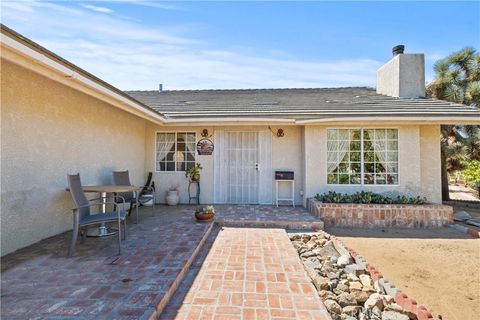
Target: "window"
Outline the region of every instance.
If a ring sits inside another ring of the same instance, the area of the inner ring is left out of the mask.
[[[184,171],[195,165],[195,154],[196,132],[158,132],[156,138],[156,171]]]
[[[327,129],[327,184],[370,185],[398,185],[398,129]]]

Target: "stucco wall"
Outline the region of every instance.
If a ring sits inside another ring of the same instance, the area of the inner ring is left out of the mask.
[[[188,183],[183,172],[155,172],[155,133],[158,131],[195,131],[197,134],[197,141],[202,138],[200,134],[203,129],[208,129],[211,139],[215,143],[214,129],[247,131],[250,130],[269,130],[268,127],[262,126],[212,127],[208,126],[198,127],[164,127],[152,124],[148,124],[146,134],[146,153],[145,164],[146,170],[154,172],[154,179],[157,191],[156,194],[158,202],[165,203],[165,196],[166,192],[170,186],[180,185],[180,199],[181,203],[188,203]],[[302,142],[303,136],[301,127],[285,126],[283,127],[285,134],[281,139],[272,133],[272,204],[274,201],[274,191],[273,170],[288,169],[295,171],[296,185],[295,196],[297,204],[302,204],[303,198],[299,195],[303,185],[303,165]],[[197,162],[202,165],[203,169],[201,173],[201,203],[214,203],[214,155],[196,155]],[[287,185],[282,185],[279,191],[283,194],[289,191]],[[271,127],[272,132],[276,132],[279,127]]]
[[[67,184],[66,174],[80,172],[84,184],[102,184],[111,183],[111,170],[129,169],[131,173],[132,183],[143,184],[145,177],[145,121],[137,117],[115,108],[110,105],[2,59],[1,100],[1,243],[2,255],[72,228],[71,209],[73,205],[70,195],[64,190]]]
[[[420,148],[421,170],[421,181],[422,193],[434,203],[442,203],[441,190],[441,162],[440,125],[430,125],[428,126],[420,126],[420,142],[421,150]]]
[[[326,162],[326,134],[327,126],[305,126],[305,132],[305,194],[306,198],[313,196],[318,193],[323,193],[333,190],[338,192],[351,193],[364,190],[388,194],[402,194],[412,196],[425,196],[430,202],[441,203],[440,195],[439,138],[438,126],[427,126],[410,125],[406,126],[398,126],[399,132],[399,184],[395,186],[379,185],[375,186],[369,185],[362,186],[358,185],[333,186],[327,184],[326,177],[327,166]],[[380,125],[380,127],[392,127],[392,125]]]

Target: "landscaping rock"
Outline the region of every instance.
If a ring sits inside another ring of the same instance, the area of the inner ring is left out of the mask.
[[[341,306],[334,300],[333,300],[328,299],[324,301],[324,304],[327,309],[330,313],[341,314],[342,310]]]
[[[337,296],[337,299],[336,299],[340,305],[341,306],[343,307],[348,306],[356,306],[357,304],[357,303],[354,297],[350,293],[344,292]]]
[[[359,304],[363,305],[365,302],[369,297],[368,293],[364,291],[352,290],[350,292],[357,302],[357,304]]]
[[[349,282],[356,281],[360,281],[360,279],[354,274],[349,274],[348,273],[347,278]]]
[[[319,295],[322,299],[324,301],[329,299],[334,300],[336,299],[336,295],[330,291],[328,290],[320,290],[319,293]]]
[[[335,248],[332,241],[328,241],[321,249],[319,253],[320,256],[334,256],[338,258],[340,255],[336,249]]]
[[[346,273],[353,274],[357,276],[361,274],[364,274],[365,272],[364,268],[360,266],[357,264],[348,264],[350,265],[346,265],[344,269]]]
[[[330,288],[328,282],[328,278],[323,277],[319,275],[318,275],[314,277],[313,282],[317,290],[329,290]]]
[[[373,287],[373,282],[370,276],[362,274],[363,275],[359,275],[360,282],[361,282],[363,286],[372,287]]]
[[[352,259],[350,255],[342,255],[340,256],[339,256],[337,261],[336,264],[341,267],[345,267],[345,266],[350,264],[352,263]]]
[[[352,316],[356,317],[361,310],[361,307],[359,306],[347,306],[342,309],[342,313],[348,315],[348,316]]]
[[[381,295],[377,293],[373,293],[373,294],[369,296],[369,298],[365,301],[364,306],[365,308],[369,309],[373,309],[374,307],[378,307],[381,311],[383,308],[383,303]]]
[[[316,257],[309,257],[303,262],[306,267],[313,269],[319,269],[321,268],[321,264],[319,259]]]
[[[362,290],[363,287],[361,283],[357,281],[354,281],[349,283],[349,289],[352,290],[360,290],[358,291]]]
[[[384,311],[382,314],[381,319],[384,320],[409,320],[409,316],[406,315],[402,313],[394,311]]]

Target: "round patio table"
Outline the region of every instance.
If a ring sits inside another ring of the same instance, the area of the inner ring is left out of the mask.
[[[101,195],[102,205],[102,213],[106,212],[107,193],[133,192],[135,197],[140,188],[132,185],[128,186],[104,185],[92,185],[88,186],[82,186],[83,192],[94,193],[98,193]],[[117,229],[111,228],[106,227],[105,223],[101,223],[101,224],[98,228],[94,228],[88,229],[87,234],[88,237],[101,237],[110,236],[115,234],[119,231]],[[67,186],[66,191],[71,191]]]

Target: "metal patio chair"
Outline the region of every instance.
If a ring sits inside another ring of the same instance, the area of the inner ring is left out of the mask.
[[[73,215],[73,230],[71,242],[68,252],[68,256],[71,257],[74,253],[77,239],[80,228],[84,228],[82,241],[85,240],[87,232],[86,227],[92,225],[96,225],[109,222],[118,222],[118,234],[119,256],[121,253],[121,240],[122,236],[121,227],[121,222],[123,221],[124,230],[123,234],[123,238],[126,239],[126,214],[124,210],[120,210],[120,207],[118,203],[110,201],[101,197],[89,200],[86,197],[81,184],[80,175],[78,174],[67,176],[69,189],[76,207],[72,209]],[[115,210],[110,212],[91,214],[91,207],[105,207],[109,204],[113,205]],[[124,200],[117,196],[116,200]]]
[[[135,192],[118,193],[118,195],[124,198],[126,202],[130,202],[130,207],[128,211],[128,216],[130,216],[133,209],[135,207],[136,215],[136,223],[138,223],[138,206],[143,205],[152,200],[153,201],[152,210],[152,216],[154,215],[155,207],[154,187],[150,185],[152,178],[152,174],[153,173],[149,172],[147,182],[139,191]],[[113,176],[114,184],[118,186],[130,186],[131,184],[129,177],[129,171],[127,170],[125,171],[113,171]],[[151,195],[151,197],[147,197],[147,195]]]

